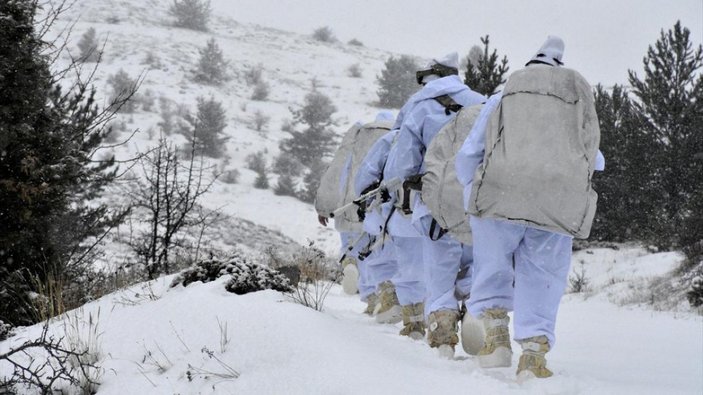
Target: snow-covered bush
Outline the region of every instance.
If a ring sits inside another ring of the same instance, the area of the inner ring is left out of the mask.
[[[231,276],[225,287],[226,291],[241,295],[267,289],[290,293],[293,289],[285,276],[273,269],[247,260],[241,252],[235,250],[226,257],[222,258],[213,258],[198,262],[190,268],[185,270],[172,281],[171,288],[180,285],[187,286],[192,283],[199,281],[204,283],[213,281],[223,276]]]
[[[198,0],[174,0],[168,12],[176,18],[175,26],[200,31],[206,31],[211,12],[210,1]]]

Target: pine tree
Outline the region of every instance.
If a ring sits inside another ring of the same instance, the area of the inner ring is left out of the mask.
[[[296,191],[295,184],[292,177],[286,174],[279,175],[279,177],[276,185],[274,189],[274,194],[281,196],[296,196]]]
[[[113,102],[125,102],[120,108],[120,112],[132,113],[136,111],[138,103],[134,94],[138,86],[138,81],[131,78],[127,72],[123,69],[120,69],[116,74],[109,76],[107,83],[112,87],[112,93],[110,99]]]
[[[100,110],[95,103],[94,92],[84,84],[77,84],[64,91],[52,78],[48,57],[42,53],[50,45],[40,37],[34,27],[37,3],[17,0],[0,1],[0,51],[3,55],[0,64],[0,269],[0,320],[16,325],[30,324],[41,318],[32,305],[32,294],[51,284],[69,284],[91,264],[96,240],[108,229],[120,221],[124,213],[114,213],[105,205],[95,200],[115,178],[116,170],[114,159],[98,160],[93,155],[110,131],[106,126],[114,109]],[[62,311],[58,300],[50,300],[53,314]]]
[[[598,208],[592,231],[592,239],[620,242],[633,240],[648,241],[656,239],[656,217],[660,207],[663,193],[659,185],[655,182],[658,162],[658,142],[649,134],[643,132],[644,126],[643,120],[634,107],[625,89],[616,85],[609,94],[602,86],[598,85],[595,91],[595,104],[598,115],[601,134],[600,148],[606,159],[606,171],[596,172],[593,179],[594,189],[599,193]]]
[[[211,12],[210,0],[174,0],[169,10],[172,15],[176,17],[175,26],[200,31],[207,31],[207,26]]]
[[[77,45],[78,45],[80,52],[80,61],[85,62],[97,62],[99,59],[101,54],[98,48],[98,44],[96,34],[96,30],[91,26],[81,38]]]
[[[267,189],[270,187],[268,177],[266,173],[266,168],[257,170],[257,177],[255,180],[254,187],[258,189]]]
[[[297,194],[299,199],[308,203],[313,203],[320,185],[320,181],[330,163],[328,163],[321,161],[317,161],[311,165],[309,170],[303,178],[304,188]]]
[[[196,151],[212,158],[220,158],[226,151],[225,143],[230,138],[222,135],[227,125],[226,120],[226,113],[221,103],[216,101],[212,96],[207,100],[202,97],[197,97],[197,114],[194,116],[187,114],[184,118],[188,124],[184,134],[190,143],[195,142]]]
[[[403,55],[398,58],[390,57],[385,63],[385,68],[381,71],[381,75],[376,78],[380,89],[377,91],[380,106],[391,108],[399,108],[407,101],[410,96],[418,90],[419,86],[416,81],[415,73],[418,69],[418,66],[413,58],[407,55]]]
[[[212,85],[218,84],[228,79],[227,72],[227,67],[229,62],[225,60],[224,56],[220,48],[214,38],[208,41],[205,48],[199,50],[200,57],[194,78],[196,82],[199,82]]]
[[[690,39],[690,31],[677,22],[672,30],[663,31],[654,46],[650,46],[644,59],[644,79],[640,79],[635,71],[629,70],[629,81],[632,86],[632,91],[638,100],[634,102],[635,108],[647,119],[644,131],[656,139],[661,156],[657,164],[658,170],[654,182],[660,185],[664,193],[661,209],[657,218],[660,236],[656,241],[659,246],[667,248],[680,244],[684,236],[691,238],[686,227],[688,217],[701,216],[694,202],[694,196],[700,196],[703,185],[703,104],[703,77],[699,71],[703,65],[703,52],[700,44],[694,49]],[[703,239],[703,233],[692,238]]]
[[[484,47],[479,56],[473,46],[467,58],[467,69],[465,73],[465,84],[470,88],[475,91],[485,95],[491,95],[497,92],[498,87],[507,81],[505,76],[509,69],[507,56],[504,56],[498,64],[498,56],[496,48],[489,55],[489,36],[487,35],[480,39]]]
[[[328,97],[314,89],[305,96],[305,103],[303,107],[297,110],[291,110],[294,118],[291,127],[287,132],[292,136],[282,141],[279,146],[282,153],[293,157],[305,166],[310,167],[322,158],[330,155],[335,143],[336,136],[330,128],[334,123],[331,116],[336,112],[336,108]],[[304,130],[296,130],[295,126],[304,126]]]

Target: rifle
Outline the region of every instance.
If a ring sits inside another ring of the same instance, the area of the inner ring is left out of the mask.
[[[362,239],[366,236],[368,236],[368,233],[364,231],[360,233],[360,234],[357,238],[347,245],[346,251],[343,253],[339,260],[340,265],[341,264],[347,256]],[[359,257],[359,260],[363,260],[363,258]],[[369,254],[366,254],[365,258]]]
[[[363,193],[358,197],[350,202],[334,210],[329,216],[331,218],[341,215],[346,211],[353,207],[364,207],[364,211],[368,211],[368,209],[372,208],[379,204],[383,201],[382,196],[385,193],[396,188],[402,184],[402,180],[397,178],[381,183],[379,186],[367,192]],[[366,206],[366,202],[375,197],[378,197],[372,206]]]

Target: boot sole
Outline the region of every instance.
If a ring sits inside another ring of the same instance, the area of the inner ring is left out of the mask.
[[[399,305],[395,305],[388,310],[384,312],[377,312],[375,319],[377,323],[384,324],[394,324],[402,321],[402,309]]]
[[[466,312],[462,320],[460,334],[462,347],[467,354],[472,355],[478,355],[479,351],[484,347],[485,331],[482,321],[477,319]]]
[[[478,360],[480,367],[485,368],[510,367],[512,362],[512,351],[505,347],[498,347],[492,354],[484,355],[479,355]]]

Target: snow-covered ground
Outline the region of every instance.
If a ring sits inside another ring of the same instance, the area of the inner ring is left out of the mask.
[[[322,313],[295,303],[279,292],[265,291],[238,296],[224,291],[224,279],[168,289],[172,277],[166,277],[109,295],[54,320],[52,330],[59,336],[63,330],[62,318],[79,316],[86,323],[89,316],[97,317],[102,373],[98,394],[436,394],[457,393],[498,394],[703,394],[703,317],[689,312],[659,312],[647,306],[618,306],[610,301],[612,295],[625,296],[631,290],[647,286],[646,278],[673,269],[682,258],[675,254],[650,254],[640,248],[624,247],[619,250],[599,249],[576,252],[573,262],[576,269],[582,262],[593,291],[564,296],[557,324],[557,344],[547,357],[555,377],[518,384],[513,377],[518,354],[513,355],[514,367],[485,370],[459,348],[454,360],[443,359],[423,341],[414,341],[398,335],[401,324],[381,325],[362,313],[365,306],[357,297],[344,294],[339,285],[332,288]],[[20,330],[14,339],[0,343],[0,354],[8,347],[38,334],[40,326]],[[0,374],[7,374],[7,365],[0,365]],[[87,323],[80,331],[88,333]]]

